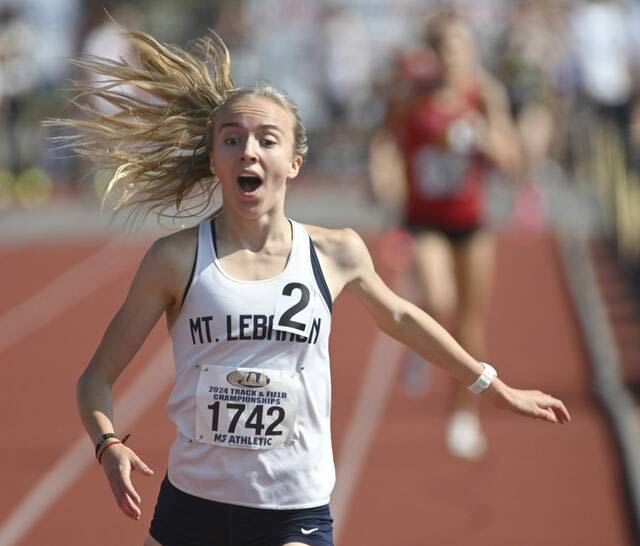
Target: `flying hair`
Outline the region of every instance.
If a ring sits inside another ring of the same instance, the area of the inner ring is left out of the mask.
[[[226,104],[243,96],[254,94],[267,97],[278,103],[295,118],[295,153],[305,158],[307,147],[306,133],[299,116],[296,104],[286,93],[271,84],[263,82],[249,88],[235,88],[231,77],[229,51],[220,37],[213,32],[195,41],[193,54],[179,47],[162,43],[142,32],[126,32],[136,59],[132,62],[92,56],[71,61],[78,67],[101,76],[102,80],[73,82],[77,94],[71,102],[80,109],[79,118],[50,120],[47,124],[70,129],[73,134],[55,138],[64,147],[92,161],[98,169],[107,169],[114,173],[107,186],[103,199],[103,207],[107,202],[116,211],[130,207],[133,214],[155,212],[159,216],[177,219],[196,217],[211,209],[218,180],[209,169],[209,149],[215,112]],[[113,112],[106,113],[95,106],[97,99],[111,104]]]

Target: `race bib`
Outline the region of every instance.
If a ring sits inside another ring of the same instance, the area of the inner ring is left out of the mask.
[[[459,190],[463,186],[470,159],[468,155],[462,155],[450,150],[437,149],[426,145],[415,155],[415,171],[417,178],[419,191],[426,198],[445,198],[456,194]]]
[[[233,448],[256,449],[271,449],[293,444],[293,432],[301,383],[299,372],[267,369],[252,369],[213,365],[202,365],[196,392],[196,440],[207,444]]]

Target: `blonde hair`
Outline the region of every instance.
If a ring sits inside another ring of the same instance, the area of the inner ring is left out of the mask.
[[[295,141],[294,152],[304,158],[307,151],[306,133],[294,101],[283,91],[268,83],[261,83],[249,88],[235,88],[231,78],[229,52],[221,38],[214,33],[195,42],[195,55],[178,47],[161,43],[143,32],[128,32],[128,37],[138,62],[130,63],[98,57],[83,58],[73,61],[77,66],[106,78],[97,82],[76,82],[75,86],[79,93],[73,101],[84,115],[81,119],[55,119],[48,124],[71,128],[74,134],[62,138],[62,146],[92,160],[99,169],[110,169],[115,173],[109,182],[103,200],[111,202],[115,211],[132,206],[132,212],[155,212],[160,216],[183,218],[198,216],[211,207],[218,180],[209,169],[209,150],[215,113],[226,104],[248,95],[261,95],[275,101],[291,114],[295,120],[294,133]],[[116,109],[115,113],[105,113],[92,106],[87,99],[99,99],[107,102]]]

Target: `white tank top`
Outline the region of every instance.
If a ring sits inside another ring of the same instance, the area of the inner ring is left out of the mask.
[[[169,455],[168,476],[172,484],[184,492],[206,499],[245,506],[284,509],[313,507],[328,503],[335,480],[330,431],[330,406],[331,390],[328,343],[331,319],[331,299],[309,235],[300,224],[291,221],[293,240],[287,264],[280,274],[268,280],[245,281],[232,278],[223,271],[217,258],[215,243],[215,220],[206,220],[199,225],[197,252],[192,277],[180,314],[170,331],[175,359],[175,386],[168,401],[168,411],[177,428],[177,436]]]

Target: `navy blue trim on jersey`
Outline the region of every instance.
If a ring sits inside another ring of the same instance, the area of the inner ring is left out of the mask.
[[[310,247],[311,264],[314,276],[319,289],[327,305],[330,312],[332,311],[332,298],[327,284],[312,240],[309,237]],[[213,245],[216,257],[219,258],[216,240],[216,236],[215,219],[212,219],[210,223],[211,227],[211,232]]]
[[[219,258],[216,240],[215,218],[212,218],[210,222],[212,239],[215,254],[216,258]]]
[[[182,298],[181,303],[180,309],[182,309],[189,290],[192,284],[193,279],[195,272],[197,262],[198,254],[198,244],[199,236],[196,245],[195,254],[191,271],[189,278],[184,290]]]
[[[310,243],[310,250],[311,262],[314,275],[315,278],[321,293],[327,305],[330,312],[332,311],[332,298],[322,271],[320,263],[312,240],[309,237]]]
[[[297,542],[311,546],[333,546],[333,519],[331,515],[329,505],[299,509],[267,509],[239,506],[209,500],[191,495],[176,488],[166,476],[163,480],[149,531],[150,535],[163,546],[280,546],[289,542]]]

